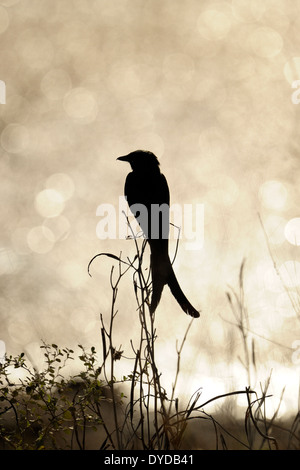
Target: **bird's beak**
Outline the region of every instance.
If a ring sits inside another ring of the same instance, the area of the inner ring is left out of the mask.
[[[128,156],[126,155],[127,156],[122,156],[117,158],[117,160],[124,161],[128,162],[129,160],[128,161]]]

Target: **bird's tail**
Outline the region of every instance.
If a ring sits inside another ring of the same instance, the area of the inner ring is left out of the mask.
[[[152,295],[150,309],[151,314],[154,313],[160,301],[162,293],[164,286],[167,282],[169,267],[169,262],[168,258],[162,257],[154,253],[151,254],[151,264],[152,286]]]
[[[173,295],[185,313],[195,318],[199,318],[200,313],[193,307],[184,294],[178,282],[176,277],[171,263],[169,257],[163,261],[161,258],[157,260],[157,257],[152,255],[151,257],[152,281],[153,286],[151,303],[150,308],[152,314],[156,309],[160,300],[164,285],[168,285]]]
[[[185,313],[195,318],[196,318],[200,317],[200,313],[193,307],[184,294],[178,282],[171,264],[171,269],[169,274],[167,283],[173,295]]]

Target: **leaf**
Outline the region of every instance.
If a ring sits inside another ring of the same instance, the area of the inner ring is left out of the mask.
[[[72,418],[72,415],[70,411],[71,410],[66,410],[63,415],[64,419],[69,420],[73,419]]]

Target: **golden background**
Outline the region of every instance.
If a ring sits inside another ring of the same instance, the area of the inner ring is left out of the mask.
[[[8,355],[24,351],[38,363],[40,339],[72,347],[78,344],[100,347],[99,312],[109,319],[111,296],[109,281],[111,260],[98,259],[91,267],[92,278],[87,273],[88,261],[101,251],[127,255],[133,252],[133,243],[125,240],[98,240],[96,208],[101,204],[112,204],[117,208],[129,167],[116,161],[117,157],[139,148],[151,150],[157,155],[169,183],[172,203],[204,204],[204,245],[200,251],[186,251],[184,238],[180,242],[175,268],[181,285],[193,304],[202,310],[201,318],[194,323],[182,357],[183,374],[181,384],[189,393],[202,386],[204,395],[210,397],[212,390],[222,392],[247,385],[247,375],[240,361],[242,343],[225,294],[229,285],[237,288],[240,264],[245,257],[245,297],[249,314],[250,336],[255,342],[258,367],[256,381],[265,380],[272,370],[273,395],[278,398],[284,385],[286,390],[281,409],[286,413],[297,409],[299,378],[299,287],[300,283],[299,132],[300,106],[292,102],[293,81],[300,79],[299,1],[283,0],[182,1],[176,0],[0,0],[0,79],[6,83],[6,104],[0,104],[1,239],[0,252],[1,324],[0,339],[5,342]],[[174,301],[166,287],[157,315],[159,359],[165,380],[170,382],[176,366],[176,339],[181,340],[189,321]],[[138,320],[130,274],[124,280],[118,296],[118,324],[115,334],[116,345],[127,351]],[[268,245],[259,218],[259,214],[266,230]],[[276,262],[277,274],[269,249]]]

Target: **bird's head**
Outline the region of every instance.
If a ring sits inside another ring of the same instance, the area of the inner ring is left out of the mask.
[[[137,150],[128,154],[128,155],[117,158],[117,160],[129,162],[133,171],[142,172],[150,172],[159,170],[159,162],[156,156],[152,152],[148,151],[141,150]]]

